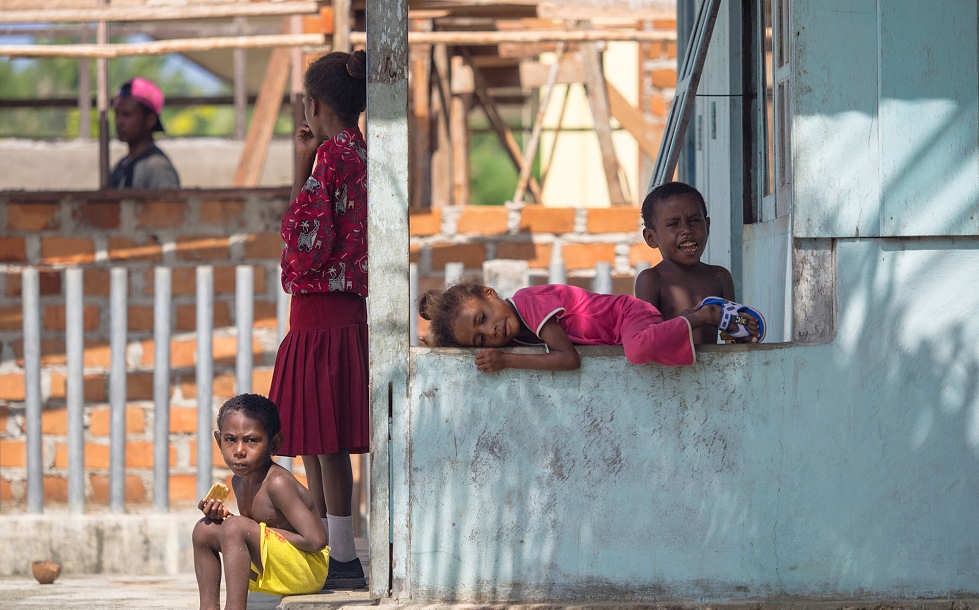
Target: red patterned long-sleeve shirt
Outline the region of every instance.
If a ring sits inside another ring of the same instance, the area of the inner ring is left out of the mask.
[[[363,137],[357,128],[350,128],[321,143],[317,151],[316,164],[300,193],[287,210],[281,223],[281,235],[286,245],[281,261],[283,289],[288,293],[350,292],[367,297],[367,150]]]

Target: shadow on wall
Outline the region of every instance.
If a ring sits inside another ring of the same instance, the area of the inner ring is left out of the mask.
[[[474,369],[471,350],[417,350],[412,358],[408,521],[411,534],[409,564],[411,594],[416,600],[616,600],[765,598],[784,595],[929,597],[979,594],[979,548],[961,525],[979,519],[974,492],[979,483],[979,295],[974,276],[979,266],[979,237],[854,237],[836,239],[837,314],[835,339],[830,345],[708,349],[701,352],[698,365],[689,369],[628,365],[616,350],[584,350],[583,369],[567,373],[513,371],[484,376]],[[887,215],[927,184],[940,185],[920,207],[903,209],[910,219],[930,205],[929,226],[955,233],[976,213],[978,183],[967,178],[976,156],[946,162],[948,135],[971,129],[968,107],[952,113],[896,165],[864,207],[851,213],[861,225],[887,229]],[[803,178],[796,186],[796,204],[832,216],[847,184]],[[837,132],[822,152],[802,146],[795,155],[835,155],[834,164],[856,158],[850,173],[872,165],[858,144]],[[825,125],[846,123],[837,116],[808,117]]]
[[[507,600],[601,599],[631,600],[843,595],[927,596],[977,592],[979,551],[958,525],[978,518],[973,491],[979,483],[979,348],[969,337],[979,336],[979,294],[965,295],[955,304],[946,295],[969,282],[970,269],[979,268],[979,240],[843,240],[838,253],[841,304],[837,340],[829,345],[704,351],[696,368],[684,369],[628,365],[618,354],[585,356],[583,370],[573,373],[508,372],[492,376],[475,372],[469,350],[416,351],[412,366],[409,582],[416,599]]]

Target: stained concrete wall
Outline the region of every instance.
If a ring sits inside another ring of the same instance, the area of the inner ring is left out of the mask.
[[[76,514],[53,512],[46,514],[8,514],[0,516],[0,524],[3,528],[3,547],[6,552],[0,553],[0,576],[30,575],[30,561],[47,559],[60,562],[63,575],[106,573],[134,575],[172,575],[193,570],[192,530],[200,516],[199,511],[168,513],[147,513],[125,514],[101,513]]]
[[[838,327],[834,342],[818,346],[711,347],[700,351],[697,366],[685,369],[628,365],[618,348],[585,348],[581,371],[478,373],[470,351],[413,349],[410,388],[409,503],[394,510],[408,522],[411,543],[406,551],[411,597],[424,600],[561,599],[721,599],[789,595],[926,597],[979,592],[979,544],[972,533],[979,514],[974,495],[979,481],[979,318],[979,295],[971,278],[979,267],[979,238],[917,240],[848,239],[837,242]]]
[[[0,167],[5,168],[0,174],[0,190],[19,190],[38,191],[98,189],[98,142],[89,140],[42,141],[22,139],[0,139]],[[244,142],[222,138],[159,138],[156,143],[171,159],[185,188],[230,188]],[[267,157],[258,186],[288,186],[292,183],[293,161],[292,141],[286,137],[271,140]],[[114,140],[110,147],[110,161],[113,165],[126,154],[126,145]]]

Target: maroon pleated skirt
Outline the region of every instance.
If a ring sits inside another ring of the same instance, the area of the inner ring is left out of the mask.
[[[351,453],[365,453],[369,451],[368,337],[365,299],[352,293],[333,292],[291,296],[290,329],[278,349],[269,397],[278,407],[282,425],[283,443],[277,454],[289,456],[329,454],[345,450]]]

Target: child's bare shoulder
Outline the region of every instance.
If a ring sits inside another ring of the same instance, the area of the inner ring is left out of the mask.
[[[296,478],[286,469],[274,463],[266,475],[265,486],[271,493],[276,493],[298,491],[302,486]]]
[[[708,273],[715,277],[719,279],[726,279],[732,277],[730,271],[726,268],[720,265],[715,265],[705,264],[706,269]]]
[[[634,287],[634,292],[636,297],[656,305],[658,301],[659,286],[662,284],[662,277],[657,267],[648,268],[641,271],[636,277]]]

